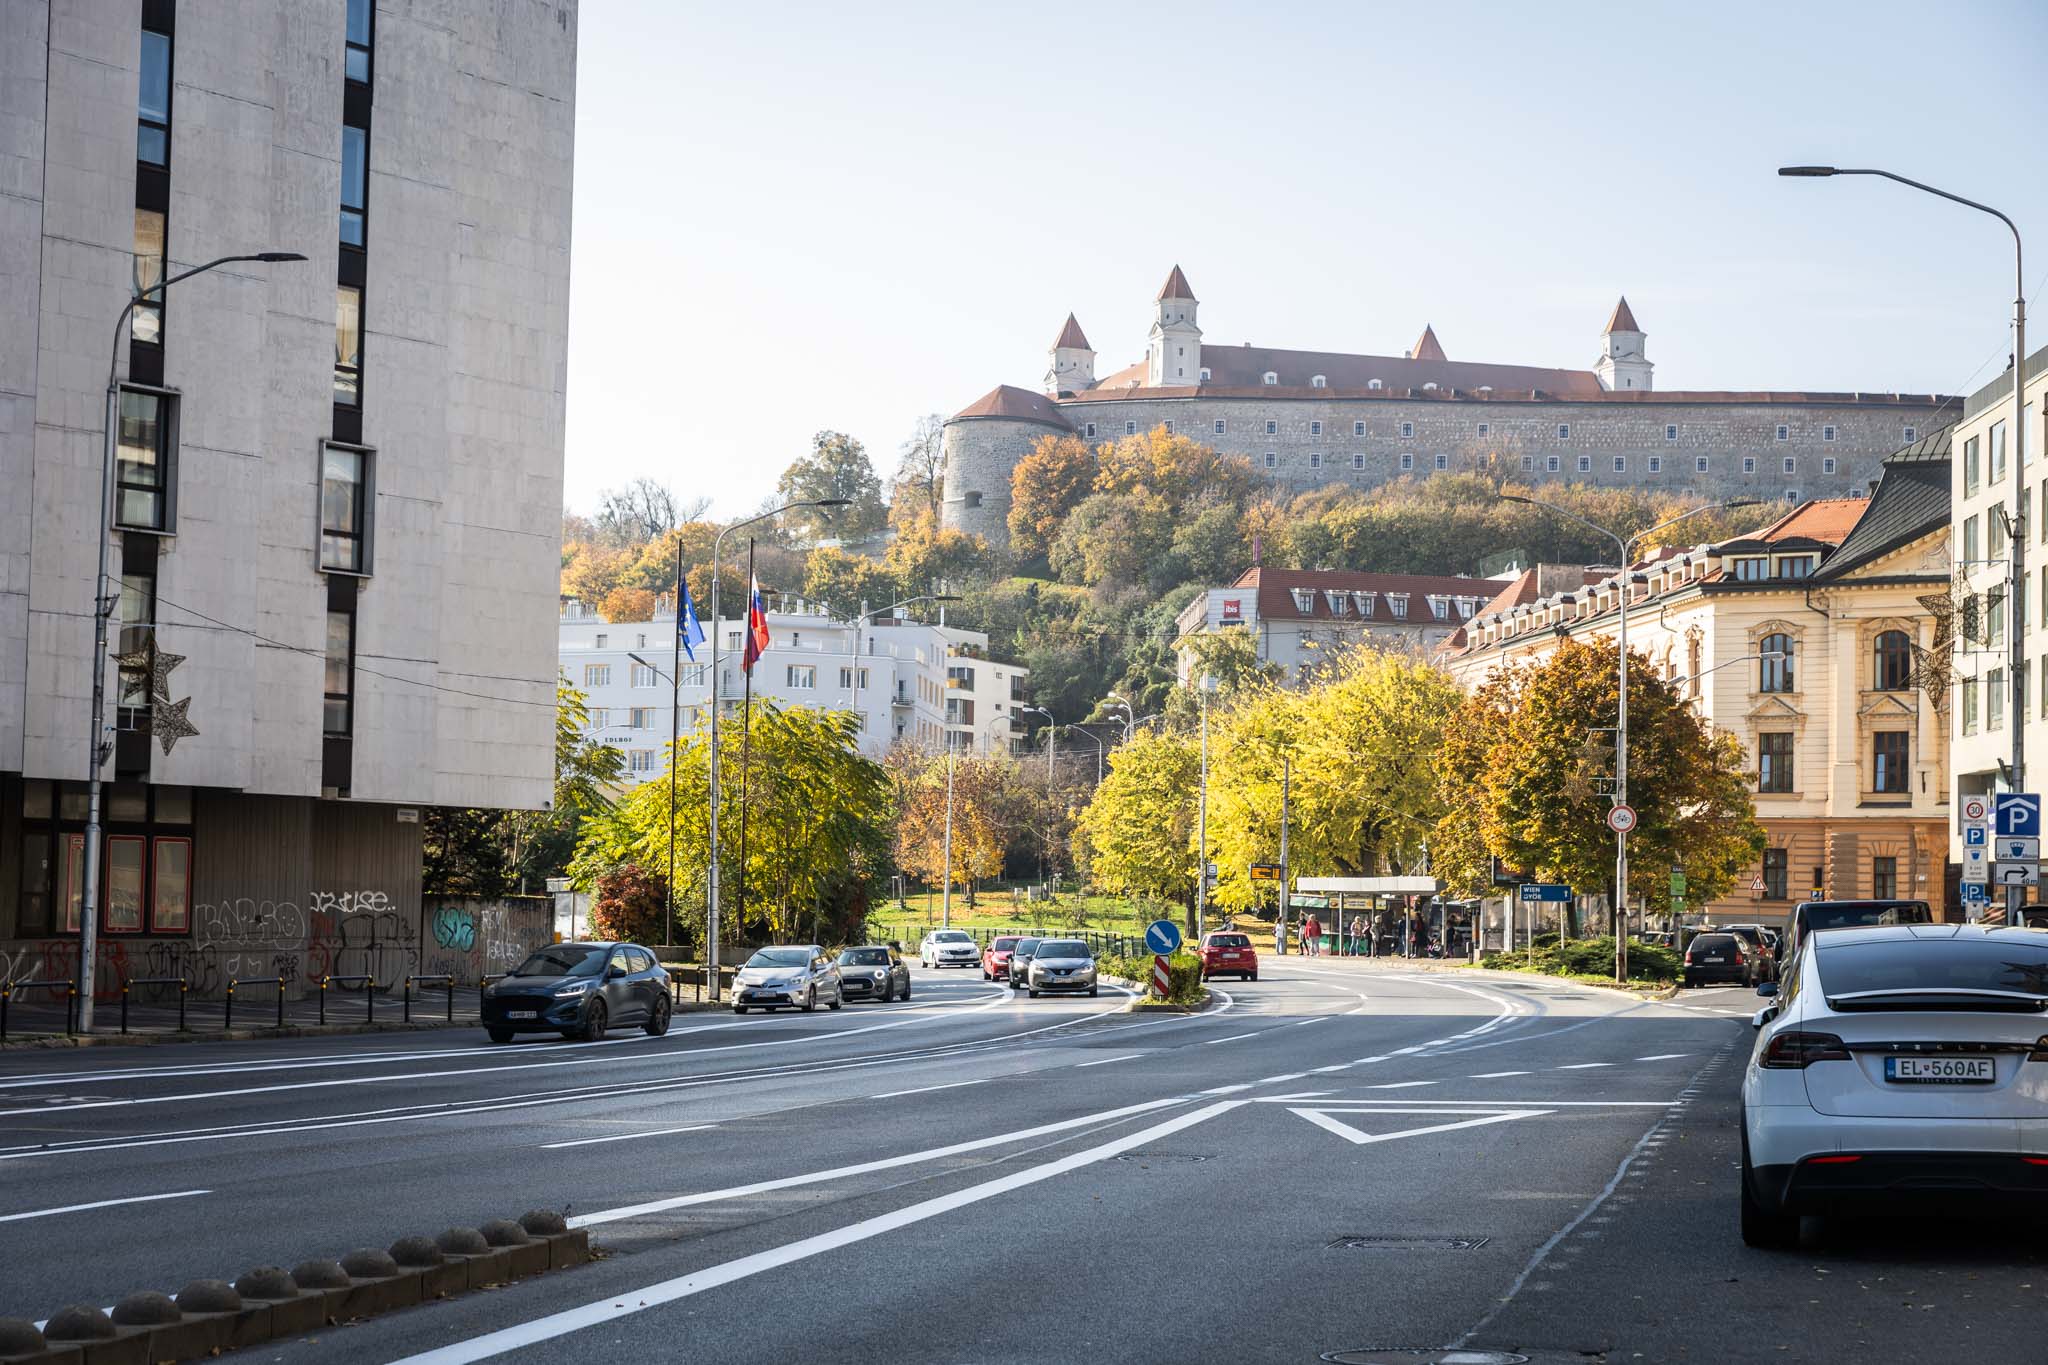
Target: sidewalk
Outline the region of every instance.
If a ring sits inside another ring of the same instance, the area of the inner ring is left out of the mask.
[[[1291,952],[1282,960],[1262,954],[1262,960],[1278,960],[1291,963],[1337,964],[1366,971],[1377,970],[1426,971],[1460,975],[1470,979],[1546,983],[1565,988],[1606,989],[1648,1001],[1663,1001],[1675,998],[1678,992],[1677,983],[1662,987],[1618,986],[1610,981],[1591,981],[1536,972],[1509,971],[1479,967],[1461,959],[1407,958],[1383,955],[1377,957],[1326,955],[1310,957]]]

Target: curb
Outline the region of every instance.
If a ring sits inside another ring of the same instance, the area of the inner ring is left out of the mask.
[[[1102,980],[1116,982],[1141,992],[1140,996],[1126,1004],[1124,1012],[1136,1014],[1177,1014],[1188,1015],[1206,1012],[1215,1005],[1215,996],[1204,988],[1202,1001],[1196,1005],[1184,1005],[1146,1000],[1141,993],[1150,988],[1148,983],[1132,981],[1122,977],[1106,976]]]

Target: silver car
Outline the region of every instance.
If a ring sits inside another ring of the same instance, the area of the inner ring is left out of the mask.
[[[888,946],[860,946],[843,949],[837,960],[843,992],[850,999],[867,999],[885,1003],[897,998],[909,1000],[911,992],[911,979],[908,967],[896,950]]]
[[[734,985],[733,1008],[736,1014],[746,1014],[751,1007],[772,1010],[784,1007],[799,1007],[809,1013],[821,1002],[836,1011],[845,1002],[839,968],[820,945],[765,947],[754,954],[737,972]]]
[[[1090,997],[1098,995],[1096,966],[1088,946],[1080,940],[1042,939],[1038,943],[1028,965],[1026,983],[1030,997],[1035,998],[1042,993],[1059,991],[1086,992]]]

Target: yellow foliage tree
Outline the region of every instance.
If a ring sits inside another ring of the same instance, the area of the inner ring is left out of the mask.
[[[599,606],[599,613],[607,623],[651,621],[657,604],[655,594],[648,589],[620,586],[608,593]]]

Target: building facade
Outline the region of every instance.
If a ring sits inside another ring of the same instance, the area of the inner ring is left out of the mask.
[[[985,633],[881,617],[856,626],[796,597],[769,601],[770,643],[753,670],[753,697],[759,702],[849,712],[857,716],[863,754],[879,759],[898,743],[928,751],[1007,752],[1013,745],[1026,668],[990,659]],[[675,639],[672,605],[651,621],[608,623],[573,599],[561,605],[558,653],[562,674],[587,697],[591,737],[624,752],[627,781],[637,784],[663,775],[671,727],[671,697],[680,709],[676,728],[686,736],[709,722],[710,652],[708,641],[683,661],[678,688],[669,685]],[[720,622],[720,701],[729,722],[743,705],[743,620]],[[702,622],[708,640],[714,623]]]
[[[1938,662],[1946,649],[1947,617],[1925,601],[1945,594],[1949,576],[1949,430],[1942,429],[1889,459],[1872,498],[1809,501],[1754,536],[1660,554],[1634,567],[1628,629],[1631,654],[1685,691],[1707,724],[1740,740],[1749,757],[1756,809],[1769,845],[1726,897],[1695,909],[1707,921],[1777,920],[1807,896],[1921,898],[1952,916],[1960,913],[1949,856],[1949,714],[1953,692]],[[1534,569],[1475,617],[1440,660],[1468,691],[1498,671],[1541,662],[1565,639],[1615,638],[1621,585],[1612,570],[1588,575],[1584,585],[1533,594]]]
[[[1287,680],[1295,680],[1342,648],[1360,644],[1427,657],[1437,652],[1503,585],[1499,581],[1464,577],[1253,567],[1228,587],[1207,589],[1176,617],[1178,681],[1187,684],[1196,662],[1192,642],[1198,636],[1242,629],[1255,639],[1259,662],[1279,665]]]
[[[67,976],[77,969],[94,669],[108,678],[105,829],[97,988],[105,995],[129,975],[183,975],[202,993],[237,975],[283,976],[294,995],[360,944],[379,943],[378,976],[418,969],[421,806],[542,807],[552,798],[555,649],[548,630],[557,589],[576,40],[575,3],[486,4],[456,19],[369,0],[103,3],[54,0],[0,9],[0,310],[0,821],[0,971],[16,980]],[[113,524],[100,520],[104,398],[110,342],[119,385]],[[136,291],[205,262],[262,251],[298,253],[304,261],[229,264],[178,284],[115,325]],[[101,540],[110,537],[113,621],[107,658],[93,658],[95,576]]]
[[[1094,351],[1071,315],[1054,343],[1042,393],[1003,384],[956,414],[945,424],[945,523],[1006,545],[1011,473],[1040,437],[1055,433],[1102,443],[1162,426],[1245,458],[1283,488],[1371,487],[1404,477],[1482,470],[1529,483],[1574,483],[1786,501],[1868,492],[1884,456],[1956,418],[1960,400],[1931,394],[1656,390],[1644,332],[1624,298],[1609,317],[1592,370],[1451,361],[1431,327],[1402,355],[1362,355],[1205,343],[1193,291],[1177,266],[1155,300],[1145,359],[1098,378]]]

